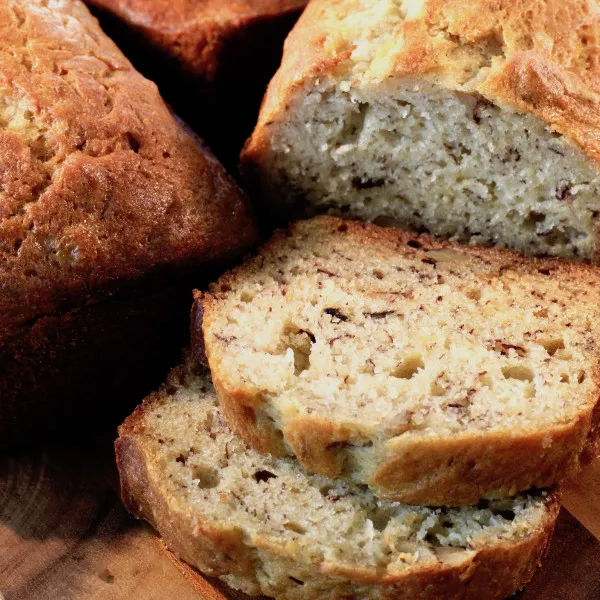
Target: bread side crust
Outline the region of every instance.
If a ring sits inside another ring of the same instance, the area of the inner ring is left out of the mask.
[[[288,600],[322,599],[327,588],[327,598],[340,600],[356,589],[362,597],[377,600],[407,600],[418,597],[422,600],[454,599],[477,600],[484,597],[492,600],[507,597],[530,581],[551,538],[560,506],[557,492],[548,498],[545,518],[533,532],[515,543],[503,542],[472,552],[466,561],[454,565],[441,562],[432,567],[405,569],[402,573],[384,572],[332,562],[313,564],[305,562],[293,544],[283,547],[269,541],[265,536],[254,534],[251,538],[238,529],[223,523],[211,523],[199,520],[198,515],[179,503],[166,489],[160,469],[153,461],[152,453],[144,443],[145,415],[156,405],[168,400],[168,385],[179,385],[185,371],[180,367],[174,371],[163,389],[147,398],[119,429],[119,437],[115,443],[123,501],[127,509],[139,518],[146,520],[158,530],[168,547],[179,557],[208,575],[219,577],[251,595],[276,593],[277,597]],[[266,570],[277,575],[275,588],[263,589],[256,574]],[[288,580],[291,564],[296,572],[301,569],[312,585],[299,586]]]
[[[414,504],[445,505],[473,504],[484,496],[505,497],[532,487],[547,487],[575,474],[589,457],[596,454],[600,435],[600,396],[583,408],[570,423],[545,428],[535,432],[503,436],[499,434],[456,434],[450,439],[433,439],[406,434],[387,440],[379,446],[377,464],[363,480],[384,497]],[[282,432],[294,456],[309,470],[329,477],[344,477],[344,466],[353,440],[350,432],[327,419],[312,417],[295,418],[284,423],[280,433],[274,422],[261,416],[265,401],[259,390],[241,389],[220,365],[220,357],[226,350],[211,341],[214,310],[218,310],[220,288],[235,288],[237,282],[251,266],[241,265],[223,276],[211,291],[195,301],[202,302],[205,348],[219,402],[234,431],[259,452],[279,456],[289,453],[281,439]],[[555,271],[565,276],[598,279],[595,270],[583,264],[551,259],[529,259],[508,250],[464,247],[452,242],[437,241],[430,237],[327,217],[319,217],[314,220],[321,227],[332,232],[343,225],[357,244],[386,246],[393,248],[416,239],[427,249],[449,248],[526,271],[536,269]],[[281,230],[259,252],[269,259],[286,233]],[[600,390],[600,367],[592,375],[596,388]]]
[[[506,497],[533,487],[548,487],[577,473],[597,443],[598,408],[585,413],[570,424],[529,434],[507,438],[498,433],[491,435],[457,435],[451,439],[413,439],[409,436],[399,436],[382,444],[380,460],[364,481],[382,497],[412,504],[447,505],[475,504],[483,497]],[[286,423],[283,434],[295,457],[309,471],[329,477],[343,477],[348,445],[352,445],[347,430],[338,429],[330,420],[302,418]],[[287,455],[279,432],[269,421],[256,418],[257,397],[239,389],[228,390],[226,382],[214,380],[220,404],[233,430],[258,452],[280,456]]]
[[[164,281],[158,282],[149,290],[145,288],[131,290],[71,311],[43,317],[21,328],[10,338],[0,337],[0,447],[36,440],[42,435],[46,436],[75,429],[82,432],[83,426],[111,421],[120,416],[135,397],[141,397],[160,384],[165,367],[180,359],[182,346],[188,343],[185,326],[188,321],[190,275],[182,275],[176,286],[168,285]]]

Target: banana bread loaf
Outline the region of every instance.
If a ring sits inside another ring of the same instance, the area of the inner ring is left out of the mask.
[[[409,506],[377,499],[369,490],[307,473],[292,459],[265,457],[251,450],[231,432],[220,410],[206,370],[195,372],[190,362],[174,371],[161,391],[150,396],[120,428],[116,447],[123,499],[127,508],[156,527],[171,550],[196,568],[252,595],[264,594],[283,600],[395,600],[481,600],[506,598],[530,580],[551,535],[559,506],[557,495],[543,492],[482,503],[478,506],[443,509]]]
[[[508,497],[521,490],[552,485],[578,469],[581,461],[596,451],[600,429],[600,384],[598,340],[600,336],[600,269],[556,259],[530,259],[506,250],[466,247],[392,229],[327,217],[297,223],[276,235],[255,257],[224,276],[197,300],[201,303],[205,351],[222,408],[234,430],[260,452],[295,456],[309,471],[372,486],[380,496],[417,504],[440,505],[474,504],[482,497]]]
[[[208,141],[219,157],[224,157],[236,163],[242,143],[252,130],[267,84],[279,65],[283,41],[306,3],[306,0],[211,0],[200,2],[193,0],[86,0],[87,4],[96,10],[103,26],[138,68],[159,84],[169,103]]]
[[[117,294],[121,303],[129,295],[148,298],[164,284],[172,285],[190,270],[200,279],[254,244],[257,233],[245,198],[218,162],[176,122],[161,99],[155,85],[139,75],[102,31],[83,4],[77,0],[53,2],[17,0],[0,5],[0,77],[2,84],[0,116],[0,423],[9,423],[13,434],[19,435],[22,426],[13,422],[10,407],[33,404],[40,398],[39,386],[32,385],[31,372],[44,381],[44,372],[50,373],[58,404],[69,391],[68,378],[58,386],[62,351],[51,342],[60,338],[60,348],[68,348],[74,358],[83,335],[61,320],[63,316],[72,324],[74,314],[91,321],[99,344],[104,343],[94,307],[108,318],[113,337],[120,318],[126,332],[127,306],[115,313],[104,304]],[[155,337],[149,332],[145,343],[141,333],[122,338],[119,353],[131,343],[131,355],[142,361],[149,351],[145,346]],[[110,370],[103,374],[107,383],[120,377]],[[94,410],[94,403],[82,403],[81,413]],[[87,338],[86,346],[93,357],[92,340]],[[165,309],[158,301],[156,311]]]
[[[242,157],[247,178],[286,220],[291,213],[332,212],[386,224],[396,224],[479,244],[496,244],[527,252],[599,262],[600,176],[600,8],[594,0],[413,0],[317,0],[311,4],[288,39],[281,68],[270,85],[257,126]]]

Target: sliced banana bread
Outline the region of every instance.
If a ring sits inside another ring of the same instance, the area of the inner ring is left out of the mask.
[[[510,251],[460,246],[393,229],[321,216],[279,233],[253,259],[222,277],[201,299],[205,350],[222,407],[234,430],[262,454],[295,455],[309,471],[371,485],[381,496],[418,504],[471,504],[483,497],[505,497],[534,486],[547,487],[578,468],[582,456],[592,452],[598,438],[599,405],[600,271],[594,267],[552,259],[528,259]]]
[[[600,261],[599,229],[600,207],[600,60],[600,8],[594,0],[314,0],[287,40],[282,66],[271,83],[257,125],[243,158],[247,175],[286,219],[290,212],[330,211],[371,220],[386,220],[475,243],[499,244],[530,253]]]
[[[252,595],[263,594],[286,600],[401,599],[440,600],[496,599],[508,596],[529,581],[550,537],[560,503],[554,494],[521,495],[514,499],[483,502],[479,506],[442,509],[410,506],[378,499],[366,488],[305,473],[295,460],[266,457],[250,449],[232,433],[220,411],[206,369],[194,375],[190,364],[175,370],[161,391],[149,397],[121,427],[116,445],[124,502],[131,512],[155,525],[169,547],[180,557],[206,573]]]

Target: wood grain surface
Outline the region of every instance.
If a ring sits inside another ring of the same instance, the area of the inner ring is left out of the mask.
[[[0,596],[6,600],[246,600],[246,596],[229,590],[222,584],[204,579],[195,570],[180,562],[165,549],[149,527],[128,517],[119,502],[111,433],[85,440],[65,441],[58,445],[22,451],[0,457]],[[564,509],[550,551],[531,585],[518,596],[519,600],[600,600],[600,543]]]
[[[563,504],[596,538],[600,539],[600,457],[598,457],[575,477],[563,485]],[[600,570],[600,564],[596,567]]]

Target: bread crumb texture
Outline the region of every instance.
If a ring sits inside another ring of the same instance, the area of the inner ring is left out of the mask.
[[[0,328],[17,326],[42,314],[52,313],[103,286],[114,286],[117,281],[137,279],[166,265],[208,261],[228,255],[247,246],[254,232],[242,195],[215,160],[199,148],[198,142],[183,131],[162,101],[155,85],[138,74],[102,30],[79,0],[11,0],[0,4],[0,289]],[[228,222],[228,235],[223,235],[222,222]]]
[[[318,0],[310,6],[287,41],[282,67],[272,82],[255,131],[242,158],[247,174],[283,216],[320,212],[349,215],[384,224],[395,224],[470,243],[502,245],[531,254],[546,254],[591,261],[598,261],[599,173],[600,64],[598,60],[600,10],[593,0],[449,0]]]
[[[534,485],[547,486],[577,466],[579,455],[596,439],[598,390],[599,282],[595,268],[556,260],[529,260],[512,252],[464,247],[390,229],[324,217],[294,224],[289,231],[278,234],[253,260],[222,278],[204,299],[204,335],[208,359],[223,406],[235,429],[260,451],[294,455],[310,470],[375,486],[382,495],[419,503],[470,503],[484,496],[505,496]]]
[[[232,433],[218,405],[207,372],[193,373],[190,365],[176,371],[163,391],[147,400],[121,428],[117,444],[123,487],[131,508],[156,525],[175,552],[209,575],[217,576],[233,587],[251,594],[263,594],[283,599],[359,599],[424,598],[482,598],[502,598],[530,579],[554,523],[559,503],[554,495],[540,492],[505,500],[482,501],[478,506],[443,509],[416,507],[379,499],[368,489],[305,472],[293,459],[279,459],[258,454]],[[498,562],[498,572],[489,571],[491,556]],[[501,575],[508,568],[506,579]]]

